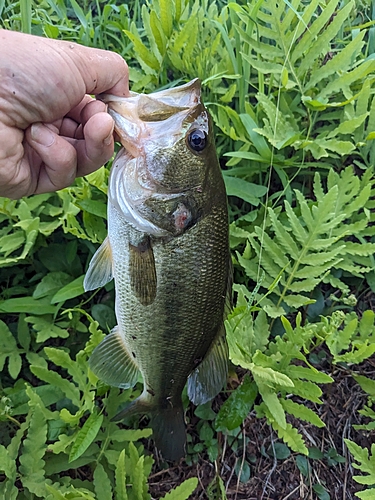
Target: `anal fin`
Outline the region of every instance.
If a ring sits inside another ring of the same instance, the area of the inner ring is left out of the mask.
[[[109,385],[125,389],[132,387],[136,384],[139,376],[139,369],[134,359],[127,349],[120,334],[118,325],[104,339],[94,350],[89,360],[89,365],[91,369],[100,380]]]
[[[228,371],[228,347],[226,339],[224,325],[223,325],[217,336],[212,343],[206,355],[202,361],[193,372],[189,375],[187,388],[189,399],[196,405],[203,404],[212,399],[217,395],[226,383]]]
[[[146,238],[136,246],[129,243],[130,257],[130,280],[132,289],[135,295],[141,304],[145,306],[152,304],[155,300],[157,288],[157,280],[154,255],[150,240],[147,236]]]
[[[102,286],[109,282],[113,278],[112,269],[112,254],[108,236],[107,236],[92,258],[83,283],[85,291],[93,290]]]

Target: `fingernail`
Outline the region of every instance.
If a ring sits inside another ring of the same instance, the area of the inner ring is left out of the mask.
[[[112,143],[113,137],[114,125],[113,123],[110,134],[104,139],[103,143],[107,146],[108,146]]]
[[[54,143],[55,139],[55,134],[44,125],[41,123],[35,123],[31,125],[31,136],[32,140],[46,147],[50,147]]]

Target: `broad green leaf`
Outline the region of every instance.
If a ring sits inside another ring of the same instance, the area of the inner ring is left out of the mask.
[[[56,387],[51,385],[40,385],[32,389],[41,399],[45,408],[55,403],[64,397],[64,395],[62,391]],[[30,399],[27,394],[25,388],[16,391],[15,388],[10,395],[11,400],[13,405],[12,415],[15,416],[20,415],[27,414],[29,409],[28,401]]]
[[[319,34],[319,35],[308,48],[308,54],[302,60],[298,68],[298,73],[301,75],[305,73],[311,66],[313,61],[318,57],[322,50],[326,50],[326,47],[329,47],[329,43],[335,36],[341,28],[345,19],[349,16],[349,14],[353,7],[354,3],[352,1],[336,12],[330,23],[327,18],[327,24]],[[326,11],[331,11],[331,6],[328,4],[326,8],[318,18],[316,22],[320,22],[320,18],[327,16]],[[332,4],[336,4],[336,1],[333,1]]]
[[[362,500],[373,500],[374,494],[373,489],[367,489],[367,490],[356,492],[355,495]],[[354,475],[353,478],[354,480]]]
[[[69,463],[79,458],[87,449],[95,439],[99,431],[103,421],[103,415],[101,414],[92,413],[85,422],[82,428],[78,432],[73,443],[69,456]]]
[[[0,350],[1,354],[5,354],[9,355],[10,354],[17,350],[17,344],[15,339],[8,327],[4,322],[0,320]]]
[[[13,478],[14,475],[15,477],[16,469],[16,464],[14,463],[9,455],[7,448],[1,444],[0,445],[0,470],[5,474],[7,478]]]
[[[331,17],[334,13],[339,2],[339,0],[332,0],[321,13],[319,16],[314,17],[307,30],[303,27],[302,23],[299,27],[303,32],[303,37],[301,31],[298,35],[300,38],[298,42],[295,46],[291,58],[291,64],[295,63],[300,57],[306,57],[306,52],[308,52],[314,40],[318,38],[322,29],[329,21]],[[312,16],[316,9],[319,2],[311,2],[310,5],[311,6],[309,14]],[[311,65],[315,59],[319,55],[320,51],[312,54],[313,59],[309,61]],[[311,18],[304,18],[305,22],[309,22]]]
[[[22,364],[22,360],[20,355],[16,352],[9,354],[8,363],[8,370],[10,375],[13,379],[17,378],[21,370]]]
[[[7,326],[4,322],[0,320],[0,371],[2,370],[6,359],[8,358],[8,370],[10,375],[13,379],[17,378],[20,372],[22,364],[22,360],[17,345],[16,341],[14,337]]]
[[[249,376],[246,376],[241,384],[228,398],[221,407],[215,421],[215,428],[222,431],[229,430],[233,430],[241,424],[247,416],[253,405],[258,392],[256,384],[250,380]]]
[[[0,250],[6,257],[19,248],[20,248],[25,241],[25,236],[23,231],[15,231],[10,234],[0,237]]]
[[[270,161],[272,156],[271,151],[264,138],[256,130],[260,127],[253,119],[249,114],[240,114],[240,118],[254,146],[258,152],[261,157],[267,161]]]
[[[83,283],[85,275],[83,275],[66,285],[60,290],[52,297],[51,302],[53,304],[60,302],[64,302],[65,301],[83,294],[84,292]]]
[[[79,386],[82,391],[86,391],[87,387],[87,369],[86,356],[82,357],[81,355],[78,355],[76,360],[73,360],[67,352],[60,349],[49,347],[45,347],[44,350],[49,359],[56,365],[66,369],[73,379]]]
[[[320,484],[314,484],[312,488],[316,494],[319,500],[330,500],[331,497],[330,496],[326,489]]]
[[[100,201],[89,199],[83,199],[85,200],[81,200],[77,203],[80,208],[92,214],[105,219],[107,218],[107,205],[104,203]]]
[[[17,336],[19,344],[27,351],[29,350],[31,339],[29,328],[25,319],[25,314],[20,314],[19,316],[17,328]]]
[[[52,296],[59,290],[72,281],[72,277],[68,274],[64,272],[58,271],[50,272],[45,276],[41,280],[36,287],[33,293],[33,299],[39,299],[48,296]]]
[[[374,71],[375,64],[375,60],[367,60],[361,64],[351,71],[345,72],[337,78],[330,81],[321,91],[316,97],[317,100],[322,102],[327,99],[331,95],[336,95],[343,89],[348,89],[350,85],[359,80],[366,77],[370,73]],[[336,105],[344,105],[347,101],[342,102],[344,103],[330,103]]]
[[[369,337],[375,333],[374,328],[375,314],[374,312],[370,310],[365,310],[367,311],[364,311],[361,319],[359,325],[359,329],[361,336],[365,339]]]
[[[56,310],[56,306],[52,305],[47,301],[42,299],[40,300],[33,299],[32,297],[27,296],[25,297],[13,298],[5,300],[0,303],[0,312],[9,313],[30,313],[36,315],[50,314],[54,314]]]
[[[227,194],[227,195],[232,196],[236,196],[246,201],[252,205],[258,206],[260,202],[260,198],[266,194],[267,188],[264,186],[257,185],[238,178],[225,175],[224,178]]]
[[[46,491],[51,494],[53,499],[56,500],[66,500],[66,496],[62,494],[59,490],[48,484],[46,484]]]
[[[88,23],[85,14],[83,10],[77,2],[76,0],[71,0],[71,3],[75,14],[79,20],[83,27],[85,27],[87,30],[88,28]]]
[[[363,114],[355,117],[351,119],[349,119],[340,123],[339,126],[327,135],[327,138],[331,138],[336,136],[339,134],[353,134],[356,129],[361,126],[367,117],[369,113],[365,113]]]
[[[359,384],[363,391],[365,391],[369,396],[375,400],[375,381],[365,376],[361,375],[353,375],[354,378],[358,384]]]

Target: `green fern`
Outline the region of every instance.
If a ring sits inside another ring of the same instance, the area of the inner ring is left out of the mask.
[[[45,463],[43,459],[47,448],[46,442],[47,436],[47,424],[43,410],[39,404],[34,404],[30,398],[30,418],[27,436],[23,443],[22,450],[19,460],[21,464],[19,470],[23,486],[31,493],[41,498],[45,498],[45,474],[44,467]]]
[[[320,324],[315,324],[302,326],[300,313],[296,319],[295,329],[286,318],[282,318],[285,333],[271,341],[268,338],[268,327],[264,312],[260,311],[255,321],[251,318],[257,306],[250,307],[244,294],[239,293],[236,307],[226,322],[230,358],[233,363],[250,371],[255,387],[247,382],[233,393],[219,413],[216,422],[217,429],[232,429],[228,418],[229,414],[238,425],[240,415],[244,417],[251,407],[258,392],[263,402],[256,408],[258,417],[265,416],[281,438],[296,452],[307,454],[307,449],[302,437],[287,421],[287,414],[321,427],[325,424],[315,412],[289,398],[293,395],[320,404],[322,392],[318,384],[330,383],[334,380],[324,373],[320,372],[309,363],[305,355],[313,346],[322,342]],[[243,407],[239,411],[236,407],[240,395],[242,395]],[[257,338],[261,339],[263,334],[263,341],[254,342]],[[297,359],[299,364],[294,364]]]
[[[363,240],[370,223],[366,206],[369,200],[374,180],[372,173],[368,173],[362,181],[354,175],[352,168],[347,168],[340,175],[331,171],[328,177],[326,192],[323,187],[320,175],[316,173],[314,177],[314,190],[315,200],[308,200],[300,191],[295,190],[297,204],[295,209],[285,200],[285,213],[269,208],[266,228],[255,227],[253,232],[248,235],[249,243],[242,255],[237,253],[238,262],[252,280],[257,281],[261,269],[264,273],[263,287],[269,288],[281,273],[281,277],[272,294],[276,308],[281,308],[279,314],[311,303],[311,292],[321,283],[329,283],[347,293],[349,287],[337,276],[346,272],[363,277],[373,269],[372,256],[375,251],[375,244]]]
[[[353,476],[353,479],[360,484],[373,487],[354,494],[358,497],[365,500],[370,500],[374,497],[375,477],[375,444],[372,444],[370,452],[368,449],[361,447],[348,439],[344,439],[345,442],[354,459],[358,464],[354,462],[352,464],[354,468],[361,470],[365,475],[358,476]]]
[[[366,310],[359,321],[355,313],[345,315],[339,312],[334,313],[334,318],[331,322],[331,328],[328,323],[325,319],[321,320],[329,326],[324,329],[325,341],[333,357],[333,363],[343,362],[358,364],[371,356],[375,353],[375,315],[373,311]]]

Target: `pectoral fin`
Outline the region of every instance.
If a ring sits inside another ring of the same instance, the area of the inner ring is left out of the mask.
[[[187,388],[189,399],[196,405],[203,404],[212,399],[216,396],[226,383],[228,368],[228,347],[225,335],[225,330],[223,325],[218,335],[213,342],[209,350],[203,360],[193,372],[189,375]]]
[[[149,238],[146,238],[136,246],[129,243],[130,257],[130,281],[133,292],[142,305],[146,306],[152,304],[156,296],[157,284],[157,280],[154,255],[150,240]]]
[[[107,335],[104,339],[94,350],[89,360],[89,365],[91,369],[99,379],[109,385],[125,389],[132,387],[136,384],[139,376],[139,369],[133,357],[128,351],[120,334],[118,326],[116,326],[109,335]]]
[[[112,271],[112,258],[111,249],[108,237],[107,236],[94,255],[89,265],[83,284],[85,291],[93,290],[106,284],[113,278]]]

